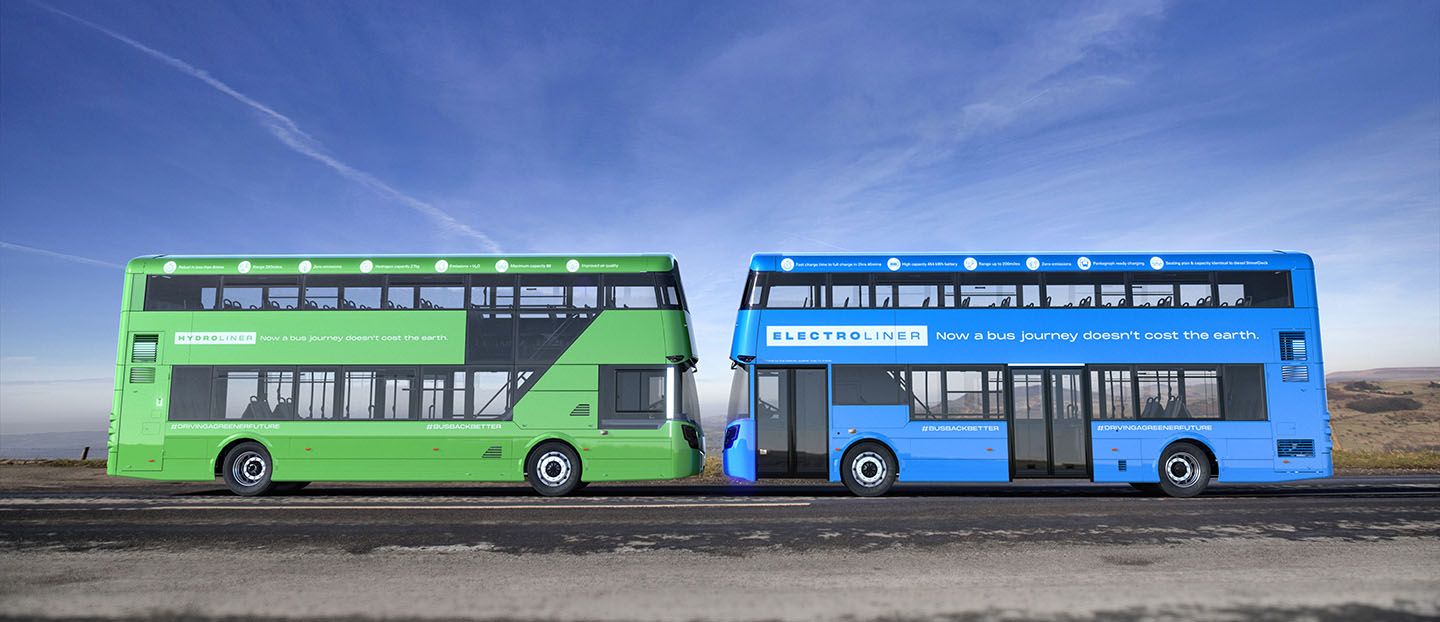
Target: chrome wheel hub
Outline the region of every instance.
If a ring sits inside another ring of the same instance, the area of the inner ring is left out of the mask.
[[[885,461],[878,453],[867,451],[857,456],[852,462],[851,469],[854,480],[863,487],[874,487],[885,481],[888,474],[888,469]]]
[[[551,451],[542,455],[537,462],[537,476],[540,482],[547,486],[555,487],[565,484],[571,476],[572,468],[570,460],[564,453],[557,451]]]
[[[1186,452],[1182,452],[1172,455],[1165,464],[1165,473],[1170,482],[1177,487],[1186,488],[1193,486],[1200,480],[1199,465],[1196,457]]]
[[[233,463],[231,474],[234,480],[242,486],[247,487],[255,486],[262,482],[268,471],[268,465],[265,459],[258,452],[246,451],[239,456]]]

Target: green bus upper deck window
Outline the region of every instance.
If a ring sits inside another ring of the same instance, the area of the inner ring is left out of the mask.
[[[184,276],[152,275],[146,279],[146,291],[144,309],[148,311],[187,310],[205,310],[215,308],[220,280],[218,276]]]

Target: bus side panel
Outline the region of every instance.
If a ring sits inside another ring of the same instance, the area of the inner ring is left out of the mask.
[[[689,447],[681,432],[682,422],[668,421],[658,430],[610,430],[607,435],[590,434],[572,439],[579,449],[584,466],[582,477],[583,481],[615,481],[669,479],[687,477],[698,474],[703,466],[703,453]]]
[[[1008,441],[1008,423],[998,421],[961,421],[917,422],[909,424],[901,433],[908,437],[908,451],[899,458],[899,482],[1005,482],[1010,480]]]
[[[694,356],[693,345],[690,339],[690,332],[688,312],[677,311],[664,313],[660,317],[662,325],[663,341],[667,356],[674,356],[683,357],[682,360],[687,360]]]
[[[1002,421],[912,421],[907,406],[832,406],[830,435],[832,439],[830,481],[839,481],[844,452],[858,440],[873,439],[884,443],[895,452],[898,465],[898,480],[906,482],[1000,482],[1009,481],[1008,425]]]

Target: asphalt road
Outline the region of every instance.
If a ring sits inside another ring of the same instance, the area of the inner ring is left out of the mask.
[[[315,485],[294,496],[240,499],[214,485],[148,483],[102,478],[97,484],[25,485],[13,470],[0,475],[0,618],[164,619],[291,618],[574,620],[731,620],[1294,619],[1440,619],[1440,476],[1350,477],[1282,485],[1219,485],[1197,500],[1145,497],[1125,486],[1047,481],[1008,485],[902,486],[882,499],[853,499],[840,486],[788,483],[757,486],[683,483],[660,486],[593,485],[576,497],[546,500],[519,486]]]

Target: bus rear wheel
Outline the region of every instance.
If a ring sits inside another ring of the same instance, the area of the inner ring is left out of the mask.
[[[239,496],[257,496],[267,494],[275,486],[271,479],[273,471],[273,461],[267,449],[261,444],[254,442],[243,442],[234,447],[225,455],[222,471],[223,478],[231,491]]]
[[[536,491],[545,496],[563,496],[576,491],[580,487],[581,465],[578,455],[567,444],[556,442],[548,442],[540,445],[532,452],[527,460],[526,471],[527,480]]]
[[[841,479],[848,489],[857,496],[871,497],[884,495],[895,484],[898,468],[895,457],[886,447],[877,443],[870,442],[857,444],[846,452],[841,463]]]
[[[1211,475],[1210,463],[1207,454],[1193,443],[1178,442],[1169,446],[1162,454],[1159,466],[1159,489],[1168,496],[1180,498],[1189,498],[1201,494],[1208,485]]]

